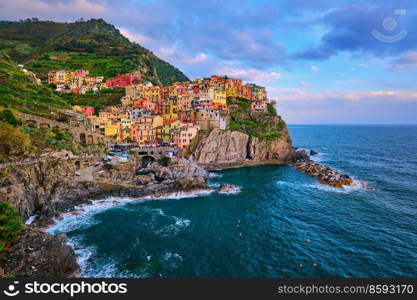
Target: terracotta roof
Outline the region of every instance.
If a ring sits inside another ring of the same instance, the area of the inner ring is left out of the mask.
[[[163,124],[165,125],[169,125],[177,121],[178,120],[172,119],[170,120],[164,120]]]

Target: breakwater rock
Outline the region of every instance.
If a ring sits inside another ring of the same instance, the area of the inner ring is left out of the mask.
[[[330,168],[330,167],[319,164],[309,159],[303,159],[305,160],[300,160],[295,163],[295,168],[300,171],[308,174],[312,176],[317,178],[321,183],[337,188],[342,188],[345,186],[351,186],[354,184],[354,180],[350,176],[346,174],[342,174]]]

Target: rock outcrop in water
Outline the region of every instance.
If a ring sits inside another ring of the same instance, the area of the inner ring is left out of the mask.
[[[337,188],[342,188],[345,186],[352,186],[354,182],[352,178],[345,174],[341,174],[334,170],[329,167],[321,165],[309,159],[304,159],[296,162],[295,167],[298,170],[317,178],[321,183]]]
[[[197,164],[207,168],[222,168],[271,163],[284,164],[296,162],[296,152],[292,144],[286,128],[283,132],[282,136],[272,140],[260,140],[259,138],[253,137],[241,132],[226,130],[214,129],[200,141],[190,156],[190,159],[196,162]]]
[[[239,190],[238,187],[232,184],[223,184],[219,186],[218,193],[228,194],[229,193],[233,193]]]

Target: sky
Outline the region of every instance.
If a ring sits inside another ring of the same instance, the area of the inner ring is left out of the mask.
[[[140,44],[180,69],[190,78],[195,78],[215,74],[235,77],[267,87],[269,98],[276,101],[278,111],[289,124],[417,124],[417,0],[277,0],[273,1],[259,0],[254,1],[234,0],[55,0],[0,0],[0,20],[15,20],[36,17],[42,20],[73,21],[78,19],[101,18],[114,25],[129,39]]]

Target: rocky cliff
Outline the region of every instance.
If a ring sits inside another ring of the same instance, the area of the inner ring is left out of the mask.
[[[252,137],[247,134],[237,131],[213,129],[209,134],[202,138],[190,155],[190,159],[202,166],[209,168],[220,168],[235,167],[247,165],[264,164],[269,163],[284,164],[296,162],[297,154],[293,146],[286,127],[278,138],[268,140],[264,140],[256,137]]]
[[[194,163],[182,158],[166,158],[163,162],[155,161],[145,166],[137,173],[137,161],[123,164],[96,165],[97,158],[86,159],[72,158],[52,155],[47,159],[30,164],[9,166],[0,170],[0,201],[6,201],[13,205],[25,221],[31,216],[38,215],[31,226],[25,226],[24,232],[17,242],[13,244],[5,261],[0,261],[0,276],[33,277],[70,277],[78,270],[75,253],[66,243],[66,235],[53,236],[41,231],[40,227],[46,226],[52,223],[52,218],[63,212],[74,210],[76,205],[109,196],[132,197],[156,196],[176,192],[188,192],[212,189],[204,182],[209,173]],[[76,172],[80,172],[80,176],[76,176]]]
[[[74,178],[77,167],[80,162],[80,159],[51,158],[31,164],[11,166],[1,170],[2,174],[0,177],[0,201],[5,201],[10,203],[17,209],[24,220],[35,214],[40,214],[41,216],[52,217],[58,212],[74,207],[74,201],[67,201],[77,199],[77,183]],[[89,162],[86,158],[82,163]]]
[[[11,247],[10,252],[4,264],[0,265],[0,277],[14,277],[18,278],[23,277],[48,278],[63,278],[75,276],[79,269],[79,267],[76,261],[76,256],[71,247],[67,245],[67,238],[65,234],[61,234],[53,236],[30,227],[26,227],[20,239]]]

